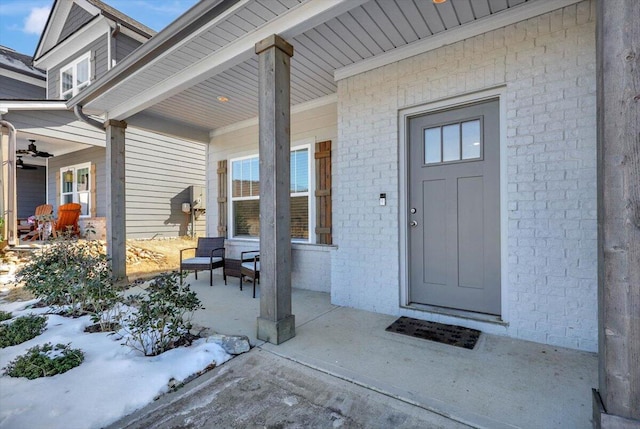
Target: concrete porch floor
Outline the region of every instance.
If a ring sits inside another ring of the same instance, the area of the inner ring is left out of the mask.
[[[460,423],[474,427],[501,428],[591,428],[591,388],[597,386],[597,358],[594,354],[491,335],[483,333],[474,351],[388,332],[384,330],[396,317],[331,305],[329,294],[293,289],[293,314],[296,318],[296,337],[278,346],[256,340],[256,318],[259,313],[259,285],[256,299],[251,298],[251,283],[244,283],[243,291],[239,291],[239,278],[229,278],[226,286],[219,275],[214,275],[214,287],[209,287],[208,273],[202,273],[196,281],[192,275],[186,278],[206,308],[195,315],[193,323],[224,334],[247,335],[255,347],[251,353],[272,355],[337,378],[385,396],[390,401],[400,401],[448,418],[452,424]]]

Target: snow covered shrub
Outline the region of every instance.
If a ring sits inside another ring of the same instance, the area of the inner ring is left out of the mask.
[[[84,353],[79,349],[71,349],[69,344],[58,344],[54,347],[49,342],[41,346],[36,346],[27,350],[26,354],[19,356],[14,360],[9,363],[5,369],[5,374],[14,377],[24,377],[32,379],[60,374],[80,365],[84,359]]]
[[[97,241],[85,241],[59,240],[34,255],[31,260],[17,272],[16,277],[17,282],[23,282],[26,289],[42,300],[46,305],[59,307],[73,317],[88,313],[92,314],[95,322],[108,327],[111,323],[109,312],[120,299],[120,290],[113,284],[111,267],[110,262],[104,252],[103,245]]]
[[[4,324],[0,324],[0,348],[2,348],[19,344],[34,338],[39,335],[45,330],[47,318],[45,316],[41,316],[30,314],[30,315],[19,317],[13,322]]]
[[[196,293],[190,290],[188,285],[181,285],[178,274],[174,272],[156,277],[149,287],[146,294],[131,295],[127,304],[137,308],[122,319],[121,324],[125,333],[125,344],[130,347],[143,353],[147,356],[155,356],[174,347],[175,343],[187,336],[192,326],[190,321],[194,311],[202,307]]]

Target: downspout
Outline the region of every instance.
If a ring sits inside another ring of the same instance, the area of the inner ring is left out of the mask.
[[[75,105],[74,108],[74,113],[78,119],[90,125],[103,131],[105,130],[104,125],[103,123],[88,116],[82,111],[82,106],[80,105]]]
[[[16,129],[10,122],[0,119],[0,127],[5,127],[9,130],[8,155],[6,160],[2,159],[2,181],[7,183],[3,186],[2,203],[2,210],[0,214],[4,217],[5,223],[3,234],[6,230],[6,238],[10,245],[15,245],[17,241],[17,236],[16,232],[17,224],[17,215],[16,208],[17,204],[16,195]],[[7,194],[5,198],[4,192],[5,188]]]
[[[116,37],[117,37],[121,30],[120,25],[116,22],[113,28],[110,27],[111,31],[109,32],[109,36],[108,40],[109,44],[108,50],[109,54],[108,67],[109,71],[113,67],[114,67],[117,61],[117,41]]]

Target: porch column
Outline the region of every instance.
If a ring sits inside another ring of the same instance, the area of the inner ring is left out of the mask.
[[[593,390],[593,419],[595,428],[640,428],[640,25],[640,2],[636,0],[620,0],[613,2],[601,0],[597,2],[597,114],[598,226],[598,299],[599,321],[599,390]]]
[[[290,58],[293,54],[293,47],[279,36],[273,35],[255,44],[255,50],[259,58],[259,146],[260,180],[260,248],[261,254],[260,293],[260,315],[257,320],[257,338],[275,344],[279,344],[295,336],[295,319],[291,312],[291,243],[290,220]]]
[[[16,184],[16,129],[12,124],[4,120],[0,117],[0,150],[2,153],[0,157],[1,165],[0,172],[2,177],[0,179],[3,188],[1,196],[2,200],[1,204],[0,217],[4,217],[4,228],[2,232],[4,239],[11,245],[19,244],[19,240],[17,230],[17,207]]]
[[[113,277],[116,282],[124,281],[126,277],[126,237],[125,174],[125,131],[127,124],[121,121],[110,120],[104,123],[106,134],[106,186],[107,220],[107,250],[112,262]]]

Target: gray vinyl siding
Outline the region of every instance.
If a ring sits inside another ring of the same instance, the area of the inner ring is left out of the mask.
[[[126,233],[128,238],[174,237],[187,235],[190,231],[189,227],[190,217],[181,211],[182,203],[189,202],[189,185],[205,186],[205,157],[206,145],[172,138],[133,128],[127,128],[125,149],[126,189]],[[106,179],[105,148],[94,147],[49,159],[49,173],[48,177],[49,193],[48,203],[52,204],[56,210],[59,205],[60,197],[59,183],[56,178],[60,173],[60,169],[68,166],[90,162],[96,165],[96,202],[96,217],[106,216]],[[205,215],[196,222],[196,234],[205,234]]]
[[[34,215],[36,207],[46,203],[46,168],[42,166],[32,170],[27,170],[19,168],[16,171],[16,186],[18,198],[17,201],[17,212],[18,218],[27,218]],[[28,165],[29,160],[23,158]]]
[[[70,12],[61,32],[58,42],[60,42],[66,38],[77,30],[83,25],[87,22],[91,20],[93,16],[83,8],[74,3],[71,8]]]
[[[46,97],[46,90],[44,86],[41,87],[8,77],[4,76],[0,76],[0,99],[12,99],[35,100],[44,100]]]
[[[115,44],[115,56],[116,62],[119,62],[140,46],[141,44],[140,42],[134,39],[123,34],[118,34],[113,42],[111,42]]]
[[[189,185],[205,186],[205,158],[206,146],[203,144],[176,139],[128,127],[126,145],[126,190],[127,206],[126,221],[128,238],[150,238],[154,236],[167,237],[183,236],[189,233],[190,217],[181,211],[182,203],[189,202]],[[196,222],[196,233],[205,234],[205,215]]]
[[[95,180],[96,186],[96,201],[91,201],[91,205],[96,208],[96,217],[102,217],[106,216],[106,202],[105,198],[106,192],[105,162],[106,156],[106,152],[104,148],[100,147],[89,148],[63,155],[56,156],[49,159],[48,188],[48,203],[54,205],[55,212],[60,204],[60,196],[59,179],[60,169],[74,165],[86,163],[91,163],[96,165],[96,176]]]
[[[66,67],[73,61],[90,51],[91,53],[91,80],[92,82],[103,75],[108,71],[108,53],[107,32],[98,38],[81,50],[68,57],[59,64],[53,67],[48,70],[48,87],[50,99],[60,99],[60,72],[62,68]]]

